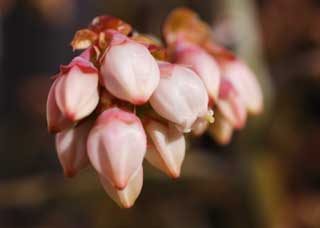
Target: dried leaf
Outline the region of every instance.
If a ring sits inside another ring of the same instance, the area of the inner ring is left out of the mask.
[[[184,39],[191,42],[195,43],[200,44],[206,41],[206,40],[210,40],[210,29],[209,25],[202,21],[197,14],[193,11],[187,8],[178,8],[173,10],[166,19],[163,25],[163,35],[165,40],[168,45],[172,45],[179,39]]]
[[[83,29],[78,31],[77,31],[71,43],[73,50],[85,49],[91,46],[98,39],[98,35],[94,32],[91,30],[87,29]]]
[[[90,25],[89,28],[93,31],[97,33],[104,32],[109,29],[113,29],[125,35],[128,35],[132,30],[132,26],[127,23],[115,17],[109,16],[99,16],[95,18],[94,19]]]

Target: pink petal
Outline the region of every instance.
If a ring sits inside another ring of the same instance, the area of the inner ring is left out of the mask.
[[[160,68],[162,74],[159,85],[153,94],[150,100],[150,104],[157,113],[164,118],[175,123],[181,131],[187,132],[190,131],[193,124],[197,118],[207,114],[208,107],[208,96],[204,85],[198,76],[191,70],[185,67],[178,65],[171,65],[173,69],[168,70],[168,63],[164,66],[166,70],[162,71],[163,63],[161,63]]]
[[[103,112],[98,118],[94,126],[89,135],[87,144],[88,156],[93,166],[100,175],[107,179],[118,189],[124,189],[127,185],[130,178],[142,164],[143,159],[146,151],[146,136],[140,120],[132,113],[127,112],[117,108],[113,108]]]
[[[111,46],[107,49],[102,61],[101,69],[102,80],[105,87],[111,94],[120,99],[125,100],[134,104],[139,105],[147,102],[159,83],[159,78],[160,76],[159,69],[155,60],[146,47],[134,41],[127,39],[126,42],[111,44]]]
[[[133,206],[140,193],[142,189],[143,183],[143,170],[141,166],[134,175],[133,175],[128,184],[123,190],[120,190],[114,187],[107,179],[100,175],[99,177],[102,185],[107,194],[121,207],[125,208],[129,208]]]
[[[183,134],[174,129],[170,129],[159,122],[152,121],[147,124],[146,129],[151,141],[146,154],[146,159],[154,166],[170,176],[176,178],[180,176],[180,172],[182,164],[185,154],[185,140]]]
[[[249,68],[246,64],[239,60],[227,62],[224,68],[224,77],[232,83],[235,89],[236,89],[243,100],[248,110],[252,114],[259,114],[263,109],[263,97],[261,88],[253,72]]]
[[[232,84],[227,80],[223,79],[221,82],[220,92],[220,96],[218,101],[217,102],[217,107],[223,116],[234,126],[238,129],[243,128],[246,122],[247,114],[246,107],[241,97],[234,88]]]
[[[61,131],[68,128],[72,127],[73,123],[73,122],[64,117],[64,116],[59,109],[56,103],[55,94],[55,85],[56,87],[57,81],[61,78],[57,78],[52,85],[49,92],[47,100],[46,111],[47,122],[48,130],[49,132],[54,133]]]
[[[73,121],[79,120],[91,114],[97,105],[99,100],[98,87],[98,73],[83,73],[81,69],[77,66],[73,66],[67,73],[60,76],[61,79],[58,82],[55,89],[55,97],[59,108],[64,115],[69,119]]]
[[[205,133],[205,132],[208,128],[210,123],[206,120],[201,118],[197,120],[193,125],[192,130],[192,134],[195,136],[200,136]]]
[[[210,135],[214,138],[216,142],[222,145],[224,145],[228,144],[231,140],[233,133],[234,128],[233,125],[218,112],[216,115],[216,119],[214,124],[209,127],[209,131]]]
[[[82,123],[78,126],[61,132],[56,135],[56,147],[59,159],[64,171],[65,176],[70,177],[74,176],[79,170],[87,166],[89,162],[87,157],[86,146],[87,138],[90,130],[93,125],[91,121],[87,121]]]
[[[219,92],[220,80],[220,69],[218,64],[213,57],[208,54],[200,47],[189,43],[183,42],[179,42],[176,48],[175,58],[176,62],[181,64],[188,65],[196,72],[203,82],[207,90],[209,96],[213,101],[217,100]]]

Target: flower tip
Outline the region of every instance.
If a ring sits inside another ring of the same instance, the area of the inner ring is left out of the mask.
[[[169,174],[172,179],[178,179],[179,178],[181,173],[179,168],[175,169],[177,170],[171,170]]]
[[[59,132],[61,130],[59,129],[55,126],[51,125],[47,125],[49,126],[47,128],[49,133],[54,134]]]
[[[173,179],[178,179],[180,177],[181,173],[181,167],[182,163],[180,164],[176,164],[171,166],[171,168],[169,165],[167,173],[169,177],[171,177]]]
[[[56,134],[64,130],[73,126],[72,120],[72,122],[66,119],[65,118],[64,122],[61,122],[57,124],[55,123],[48,123],[47,126],[48,133],[52,134]]]
[[[64,172],[64,176],[68,178],[72,178],[76,175],[76,171],[73,169],[64,169],[63,172]]]
[[[76,113],[72,112],[66,112],[65,114],[66,118],[70,120],[71,121],[76,121],[77,119]]]
[[[249,110],[249,113],[254,116],[257,116],[262,114],[264,110],[264,106],[261,104],[258,108]]]
[[[119,206],[124,209],[129,209],[133,207],[134,203],[135,202],[122,202],[121,206],[120,204]]]
[[[143,98],[139,98],[132,101],[132,103],[136,105],[142,105],[146,103],[147,101],[147,100]]]
[[[235,127],[234,125],[235,129],[240,130],[244,128],[246,123],[245,119],[244,121],[237,121],[239,122],[235,123]]]
[[[232,137],[228,137],[230,138],[226,138],[222,139],[219,141],[220,145],[225,146],[229,144],[230,144]]]
[[[118,181],[114,183],[114,187],[119,190],[123,190],[127,187],[128,183],[128,181],[124,181],[120,182]]]

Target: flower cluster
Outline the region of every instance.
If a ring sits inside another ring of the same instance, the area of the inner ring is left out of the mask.
[[[164,44],[154,38],[134,32],[130,25],[119,19],[109,16],[102,16],[95,18],[87,29],[79,30],[71,43],[74,50],[84,50],[81,54],[73,59],[69,65],[61,66],[59,74],[55,76],[47,100],[47,120],[49,132],[56,134],[56,148],[65,176],[72,177],[81,169],[91,164],[99,176],[101,183],[108,195],[122,207],[128,208],[132,206],[140,193],[143,182],[143,169],[142,165],[144,158],[151,164],[171,177],[178,178],[184,158],[186,146],[184,134],[202,135],[207,129],[219,144],[228,144],[234,130],[243,128],[248,114],[259,114],[263,107],[261,89],[252,71],[236,56],[213,42],[210,36],[210,28],[193,12],[182,7],[173,11],[164,22],[163,29]],[[215,110],[215,119],[212,115]]]

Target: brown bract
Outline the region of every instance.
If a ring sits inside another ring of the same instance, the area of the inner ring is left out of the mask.
[[[206,53],[208,53],[213,56],[220,65],[221,67],[227,61],[232,61],[237,60],[237,56],[230,51],[223,47],[216,44],[212,41],[207,41],[200,45],[208,52]]]
[[[78,31],[77,31],[71,43],[73,50],[76,50],[85,49],[89,47],[96,42],[98,38],[98,34],[93,31],[89,29],[82,29]]]
[[[132,36],[131,39],[136,41],[137,42],[146,46],[155,59],[165,61],[163,60],[167,60],[167,53],[166,49],[162,46],[160,41],[154,38],[147,35],[140,34],[136,34]]]
[[[89,25],[88,29],[82,29],[77,31],[71,43],[73,50],[79,50],[88,48],[93,45],[97,43],[102,50],[106,47],[105,43],[107,43],[105,33],[106,31],[111,29],[121,33],[122,34],[127,36],[132,30],[132,26],[127,23],[117,18],[110,16],[99,16],[94,18],[90,25]]]
[[[95,18],[94,18],[92,22],[88,28],[97,33],[103,32],[109,29],[113,29],[125,35],[129,35],[127,34],[131,33],[132,29],[131,25],[117,18],[110,16],[99,16]]]
[[[177,40],[182,39],[195,43],[200,44],[204,43],[206,41],[210,40],[211,35],[210,26],[201,20],[197,14],[191,10],[187,8],[178,8],[173,10],[166,19],[163,25],[162,31],[163,33],[163,37],[168,46],[174,44]]]

